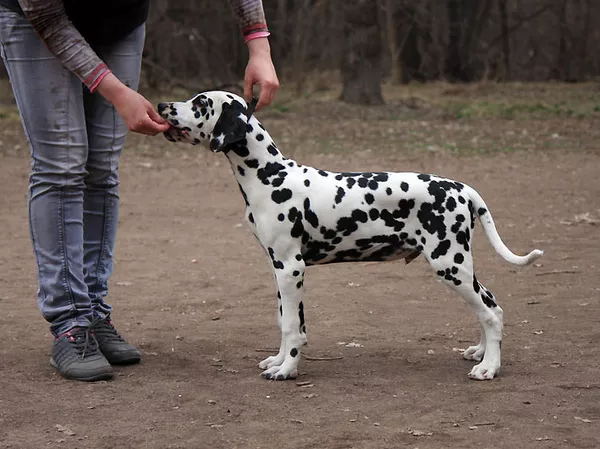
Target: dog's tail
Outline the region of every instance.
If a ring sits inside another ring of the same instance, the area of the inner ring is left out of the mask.
[[[469,187],[468,193],[473,203],[473,209],[471,213],[478,217],[486,235],[491,244],[498,254],[508,262],[516,265],[523,266],[528,265],[538,258],[543,255],[543,250],[535,249],[525,256],[520,256],[513,253],[504,243],[498,233],[491,214],[481,196],[473,189]]]

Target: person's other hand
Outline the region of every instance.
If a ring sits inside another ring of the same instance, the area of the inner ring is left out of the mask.
[[[112,103],[119,114],[125,122],[129,130],[134,132],[153,136],[159,133],[167,131],[170,125],[156,111],[151,103],[143,96],[119,81],[114,74],[110,73],[100,82],[97,91]]]
[[[269,42],[267,38],[259,38],[248,41],[249,57],[249,61],[246,68],[244,82],[245,80],[244,95],[249,102],[253,94],[253,86],[257,84],[260,88],[259,100],[256,109],[259,110],[263,107],[268,105],[273,101],[276,92],[279,87],[279,81],[271,57]]]

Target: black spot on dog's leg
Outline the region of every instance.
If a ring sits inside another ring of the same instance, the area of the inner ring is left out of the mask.
[[[292,357],[296,357],[298,353],[298,350],[295,348],[293,348],[290,352],[290,356]]]

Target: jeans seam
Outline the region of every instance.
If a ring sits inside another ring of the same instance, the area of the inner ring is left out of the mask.
[[[60,188],[60,194],[59,198],[60,206],[59,208],[60,214],[58,222],[59,230],[59,242],[62,254],[62,266],[63,286],[67,292],[71,308],[71,312],[74,317],[76,316],[76,309],[71,286],[67,275],[69,268],[67,248],[65,242],[64,219],[65,214],[64,211],[64,190]]]

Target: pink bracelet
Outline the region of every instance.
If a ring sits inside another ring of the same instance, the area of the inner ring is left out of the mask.
[[[89,89],[92,94],[96,90],[101,81],[110,73],[111,73],[110,69],[105,65],[107,64],[102,63],[91,72],[83,81],[83,82]]]
[[[251,40],[259,38],[268,37],[271,33],[267,31],[257,31],[244,36],[245,43],[247,43]]]

